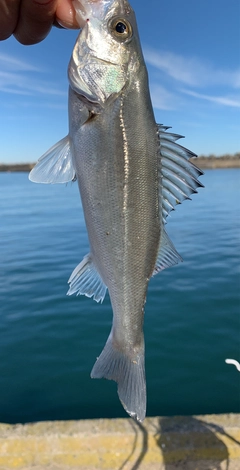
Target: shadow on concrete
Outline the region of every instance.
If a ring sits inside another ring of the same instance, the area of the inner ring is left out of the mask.
[[[135,435],[133,446],[132,450],[130,454],[126,459],[118,470],[124,470],[125,466],[130,460],[134,453],[136,449],[136,448],[139,435],[140,433],[142,437],[142,445],[141,450],[135,462],[131,468],[131,470],[137,470],[142,462],[144,457],[148,450],[148,432],[144,426],[140,423],[136,421],[131,420],[130,423],[134,431]]]
[[[240,446],[240,441],[237,440],[225,431],[223,427],[220,426],[213,423],[206,423],[198,419],[199,423],[203,423],[205,426],[206,427],[214,431],[214,432],[218,432],[218,433],[223,435],[224,436],[225,436],[231,441]]]
[[[216,436],[215,431],[220,432],[219,426],[207,423],[193,417],[159,418],[159,428],[156,433],[156,441],[162,453],[165,466],[165,470],[172,470],[175,468],[185,470],[196,470],[199,461],[201,461],[201,470],[220,470],[224,469],[228,470],[229,466],[229,454],[228,449],[224,442]],[[230,437],[225,431],[221,427],[221,434]]]
[[[151,435],[153,432],[160,453],[162,454],[163,462],[165,470],[196,470],[198,468],[198,462],[201,462],[201,470],[229,470],[229,454],[228,449],[224,442],[216,436],[216,432],[221,435],[226,437],[231,441],[240,446],[240,443],[232,436],[225,432],[224,428],[213,423],[207,423],[198,419],[190,417],[173,417],[159,418],[158,422],[154,419],[152,423]],[[133,421],[130,422],[135,435],[132,451],[121,465],[118,470],[125,470],[126,466],[130,470],[135,470],[140,469],[141,464],[149,448],[149,432],[143,424]],[[139,447],[139,439],[141,439],[141,449],[135,457],[135,462],[129,467],[130,462]]]

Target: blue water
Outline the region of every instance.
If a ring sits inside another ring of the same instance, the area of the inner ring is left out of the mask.
[[[66,297],[67,280],[72,271],[88,251],[87,236],[78,191],[77,184],[47,186],[30,183],[26,173],[0,173],[0,422],[14,423],[40,420],[127,416],[118,401],[115,382],[90,379],[90,371],[109,334],[112,314],[108,296],[102,306],[85,297]],[[167,230],[185,263],[164,271],[150,281],[146,307],[145,326],[147,387],[148,393],[147,415],[160,415],[240,412],[240,374],[234,366],[225,364],[226,357],[240,360],[240,275],[239,268],[240,254],[240,169],[208,170],[201,179],[205,187],[176,210],[168,220]]]

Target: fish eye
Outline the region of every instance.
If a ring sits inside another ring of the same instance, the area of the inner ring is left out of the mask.
[[[123,24],[125,23],[119,21],[116,25],[115,27],[115,31],[119,34],[125,34],[127,28],[126,24]]]
[[[121,42],[124,42],[132,37],[132,28],[130,24],[127,20],[123,18],[116,17],[112,19],[111,19],[109,23],[109,28],[111,33],[114,38]]]

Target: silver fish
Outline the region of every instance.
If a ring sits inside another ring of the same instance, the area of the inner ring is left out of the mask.
[[[108,288],[113,312],[113,324],[108,340],[91,373],[91,377],[117,381],[119,398],[129,415],[142,422],[146,413],[146,395],[143,324],[147,287],[151,277],[162,270],[182,261],[164,229],[168,214],[177,205],[194,193],[201,184],[197,179],[202,172],[188,160],[195,154],[176,143],[181,136],[168,132],[165,126],[156,124],[150,98],[147,72],[142,52],[134,13],[127,0],[82,0],[75,2],[77,17],[82,28],[74,48],[68,69],[69,83],[69,134],[42,156],[30,174],[30,180],[39,183],[63,183],[77,179],[81,196],[89,239],[90,251],[75,269],[70,277],[68,294],[83,294],[102,302]]]

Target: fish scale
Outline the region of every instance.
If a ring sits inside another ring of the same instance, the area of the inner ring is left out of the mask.
[[[113,322],[109,337],[91,372],[93,378],[106,378],[117,382],[119,398],[129,415],[141,422],[146,415],[146,393],[143,326],[144,318],[144,307],[149,279],[162,270],[183,261],[166,233],[164,226],[169,212],[194,193],[201,184],[198,179],[202,172],[188,161],[194,154],[177,143],[181,136],[168,132],[168,127],[156,124],[149,91],[148,76],[142,52],[134,13],[127,0],[78,0],[74,2],[81,30],[73,51],[68,69],[69,83],[69,134],[42,156],[30,174],[30,180],[40,183],[63,183],[77,179],[88,233],[90,250],[70,276],[68,295],[82,294],[102,302],[108,288],[113,312]]]

